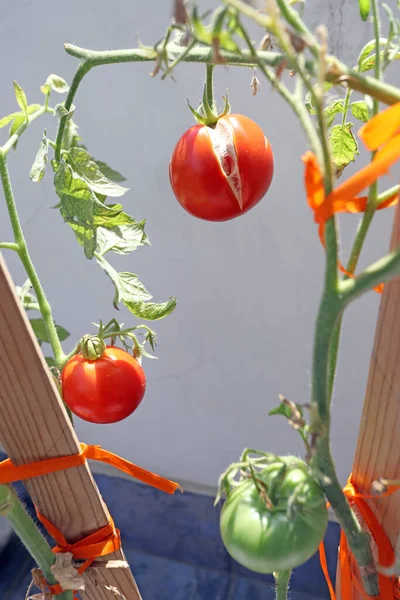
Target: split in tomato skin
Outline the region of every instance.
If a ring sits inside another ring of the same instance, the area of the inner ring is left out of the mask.
[[[246,116],[235,114],[229,114],[220,118],[215,126],[197,125],[190,128],[179,140],[173,152],[169,168],[171,186],[178,201],[187,212],[201,219],[212,221],[225,221],[244,214],[258,203],[270,188],[274,170],[274,161],[272,149],[261,128],[253,121]]]
[[[282,457],[289,467],[282,478],[282,462],[272,464],[257,475],[261,482],[257,488],[253,480],[245,481],[229,493],[221,511],[220,529],[223,542],[229,554],[239,563],[250,570],[264,574],[290,570],[306,562],[317,550],[326,530],[328,519],[324,493],[304,462],[294,457]],[[267,496],[262,492],[263,488],[274,506],[268,506]]]
[[[126,418],[136,410],[144,397],[146,386],[146,378],[144,370],[136,359],[126,351],[114,346],[108,346],[102,356],[96,360],[88,360],[79,353],[72,357],[66,364],[61,373],[62,395],[65,403],[73,413],[84,420],[94,423],[103,424],[118,422]]]

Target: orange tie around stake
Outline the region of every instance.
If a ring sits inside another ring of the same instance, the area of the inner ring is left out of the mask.
[[[52,458],[21,465],[14,465],[10,459],[0,462],[0,484],[5,484],[27,479],[78,466],[84,464],[87,458],[112,465],[121,471],[147,484],[167,493],[173,494],[177,489],[181,489],[178,483],[171,481],[137,466],[126,460],[98,446],[87,445],[81,442],[81,451],[77,454]],[[40,520],[57,545],[51,550],[55,553],[71,552],[75,560],[85,560],[78,568],[78,573],[81,574],[98,558],[119,550],[121,546],[120,531],[115,528],[111,515],[107,525],[75,543],[69,544],[62,533],[46,518],[36,509],[37,515]],[[40,584],[53,595],[61,594],[63,590],[59,584],[49,585],[42,575]],[[77,595],[74,600],[78,600]]]
[[[352,591],[355,586],[365,600],[400,600],[400,579],[395,576],[386,576],[381,573],[378,574],[380,591],[380,596],[371,597],[366,594],[361,584],[351,571],[350,560],[351,553],[345,535],[342,529],[339,550],[339,560],[341,571],[341,594],[342,600],[352,600],[353,596]],[[357,492],[352,481],[351,474],[343,491],[350,504],[356,505],[362,517],[376,544],[378,551],[378,559],[380,567],[391,567],[394,563],[396,558],[392,546],[376,516],[367,503],[366,499],[378,497]],[[328,571],[324,543],[321,542],[319,550],[321,566],[329,589],[331,600],[336,600],[336,595]],[[389,486],[386,491],[378,496],[380,497],[388,496],[400,490],[400,486]]]

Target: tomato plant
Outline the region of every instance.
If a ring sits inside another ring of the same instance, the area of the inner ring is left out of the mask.
[[[170,163],[169,170],[170,181],[175,195],[182,207],[191,214],[201,219],[212,221],[226,221],[245,213],[257,204],[268,191],[273,177],[274,161],[271,146],[260,127],[248,117],[238,114],[229,114],[222,117],[213,125],[197,124],[186,131],[175,146]]]
[[[114,346],[107,346],[101,357],[91,361],[80,352],[72,357],[66,364],[61,373],[62,393],[64,401],[74,414],[87,421],[100,424],[113,423],[123,420],[135,411],[143,399],[146,388],[146,379],[144,370],[136,359],[129,352]]]
[[[243,480],[229,491],[221,512],[220,525],[221,535],[226,549],[233,558],[247,568],[260,573],[270,573],[289,570],[300,565],[309,559],[316,551],[327,527],[327,512],[324,494],[318,482],[312,475],[306,463],[294,457],[284,457],[276,460],[248,479]]]

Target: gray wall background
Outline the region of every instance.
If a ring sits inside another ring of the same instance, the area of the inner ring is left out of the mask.
[[[273,147],[276,165],[274,181],[266,198],[245,216],[224,224],[205,223],[187,216],[173,197],[168,178],[168,162],[175,143],[192,121],[185,98],[195,104],[201,95],[204,66],[183,65],[174,73],[178,83],[149,78],[151,64],[127,64],[97,68],[86,77],[76,97],[75,119],[88,150],[126,175],[131,190],[123,199],[126,210],[138,219],[147,218],[147,231],[153,244],[127,257],[111,258],[114,266],[137,273],[159,302],[174,294],[179,304],[173,316],[154,325],[159,335],[158,361],[145,361],[149,389],[139,410],[125,422],[108,426],[97,426],[77,421],[78,436],[88,443],[97,443],[145,467],[174,478],[214,486],[221,471],[248,445],[278,453],[303,452],[297,436],[283,420],[266,416],[281,392],[296,402],[308,402],[310,391],[310,373],[314,320],[321,292],[324,258],[303,189],[301,154],[308,148],[305,139],[289,109],[263,79],[261,93],[254,99],[249,88],[251,70],[219,68],[216,73],[217,93],[222,94],[228,86],[233,111],[246,113],[262,126]],[[0,13],[1,88],[0,115],[16,111],[12,85],[13,77],[24,87],[30,103],[41,101],[39,87],[51,71],[71,80],[78,62],[64,53],[65,41],[98,50],[136,46],[136,31],[144,43],[151,45],[161,37],[170,16],[170,1],[120,0],[74,0],[64,3],[47,0],[1,0]],[[44,126],[54,138],[56,123],[49,115],[26,131],[16,153],[10,153],[9,162],[14,191],[32,257],[52,305],[55,319],[72,332],[66,348],[91,329],[91,322],[116,316],[128,324],[134,321],[123,308],[117,315],[112,306],[112,285],[97,265],[84,259],[83,252],[57,212],[50,209],[56,202],[50,171],[39,185],[31,183],[28,176]],[[351,467],[360,416],[380,296],[370,293],[347,311],[333,406],[333,451],[343,483]],[[372,37],[372,25],[361,24],[355,0],[307,0],[309,24],[328,23],[331,51],[352,64],[362,44]],[[393,212],[377,214],[361,264],[365,266],[386,251]],[[346,255],[357,227],[358,216],[341,217],[342,255]],[[16,284],[24,280],[24,272],[11,252],[5,255]],[[0,239],[12,239],[4,204],[0,203]],[[205,9],[218,3],[204,0],[200,5]],[[2,144],[8,133],[0,131]],[[400,81],[395,68],[391,77]]]

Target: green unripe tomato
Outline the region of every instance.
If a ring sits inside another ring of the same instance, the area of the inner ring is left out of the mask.
[[[289,570],[306,562],[317,550],[326,530],[328,519],[324,493],[305,462],[295,457],[279,458],[256,475],[260,482],[249,479],[231,490],[222,508],[220,520],[220,530],[223,542],[228,552],[235,560],[248,569],[264,574]]]

